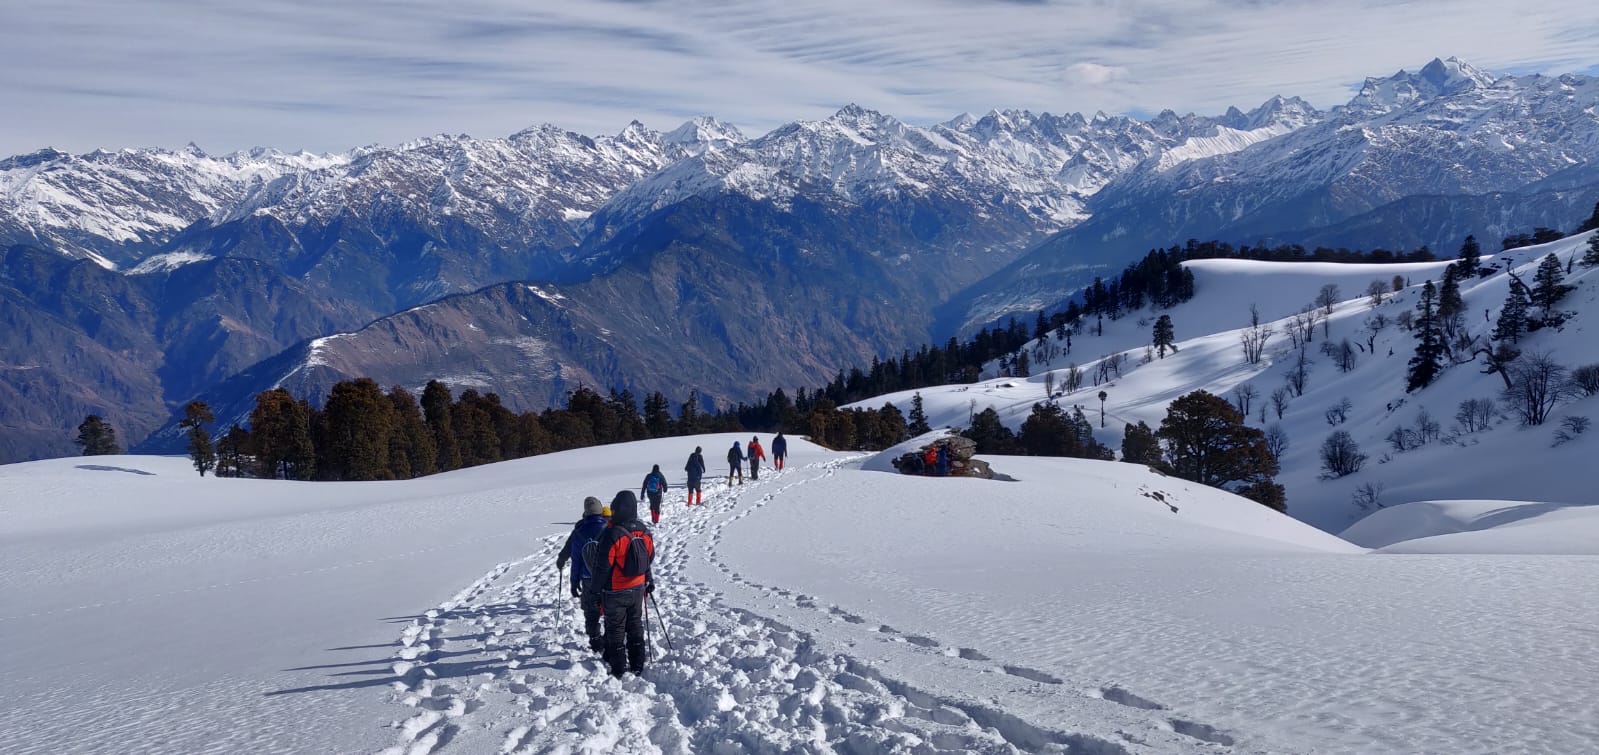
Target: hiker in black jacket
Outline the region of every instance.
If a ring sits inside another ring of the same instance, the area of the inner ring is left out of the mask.
[[[640,496],[648,496],[652,519],[652,523],[658,523],[660,519],[662,499],[667,488],[667,481],[660,469],[658,464],[652,466],[652,471],[646,475],[641,486]]]
[[[648,528],[638,519],[638,501],[629,489],[617,493],[611,502],[612,523],[597,544],[602,557],[595,568],[594,583],[600,587],[604,618],[605,659],[612,675],[619,678],[627,671],[637,674],[642,672],[646,658],[646,639],[644,627],[646,597],[655,589],[651,565],[655,552],[653,537]]]
[[[687,476],[687,505],[703,505],[702,478],[706,469],[701,447],[697,446],[694,451],[688,458],[685,468]]]
[[[739,444],[736,440],[727,454],[727,459],[730,468],[729,472],[728,481],[729,485],[733,484],[734,475],[736,474],[738,479],[738,484],[742,485],[743,479],[743,470],[742,463],[745,458]]]

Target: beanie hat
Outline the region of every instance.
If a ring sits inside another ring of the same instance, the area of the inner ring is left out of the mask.
[[[596,497],[590,496],[585,498],[584,503],[584,515],[595,515],[602,514],[604,508],[603,503]]]

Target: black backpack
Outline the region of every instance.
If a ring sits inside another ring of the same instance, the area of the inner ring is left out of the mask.
[[[618,526],[624,533],[629,542],[624,560],[617,569],[624,577],[631,578],[643,577],[648,573],[652,565],[654,554],[653,537],[647,529],[633,530]]]

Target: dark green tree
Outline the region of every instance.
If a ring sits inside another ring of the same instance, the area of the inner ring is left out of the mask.
[[[454,433],[454,425],[452,415],[453,400],[449,388],[440,381],[432,380],[425,385],[422,397],[422,408],[425,421],[432,435],[437,456],[435,466],[436,471],[448,471],[461,468],[462,462],[458,441]]]
[[[1443,368],[1444,342],[1436,311],[1437,290],[1429,279],[1424,285],[1416,309],[1418,313],[1412,331],[1418,342],[1415,353],[1409,362],[1407,377],[1407,393],[1425,387],[1434,381]]]
[[[672,427],[672,421],[669,402],[663,393],[657,391],[646,395],[643,406],[643,422],[648,437],[659,438],[671,435]]]
[[[295,400],[284,388],[275,388],[258,394],[250,418],[251,452],[257,464],[257,476],[270,479],[275,478],[302,480],[312,479],[315,473],[315,450],[311,438],[311,415],[308,403]]]
[[[1215,487],[1237,486],[1237,492],[1282,511],[1281,489],[1273,479],[1279,470],[1277,462],[1268,449],[1263,432],[1244,423],[1244,418],[1231,403],[1201,389],[1174,400],[1155,435],[1163,442],[1166,461],[1175,476]]]
[[[216,441],[216,460],[215,476],[220,477],[242,477],[247,471],[245,459],[252,445],[248,431],[235,424]]]
[[[1526,290],[1517,280],[1511,279],[1508,292],[1494,329],[1493,338],[1497,341],[1519,342],[1519,335],[1526,331],[1529,301]]]
[[[187,430],[188,450],[191,461],[202,477],[216,465],[216,455],[211,435],[205,426],[216,420],[208,405],[198,400],[189,402],[185,407],[184,417],[179,423],[179,427]]]
[[[390,435],[389,464],[390,476],[394,479],[408,479],[430,475],[437,471],[438,454],[433,432],[426,422],[415,396],[401,386],[391,386],[387,399],[392,409],[393,429]]]
[[[909,423],[906,431],[912,436],[919,436],[931,431],[924,408],[923,399],[918,391],[912,397],[912,408],[909,414]]]
[[[1153,430],[1145,422],[1139,421],[1138,423],[1126,425],[1121,447],[1122,461],[1129,463],[1146,465],[1161,468],[1165,466],[1164,461],[1161,456],[1161,448]]]
[[[1452,336],[1462,328],[1465,308],[1459,285],[1458,265],[1452,265],[1446,269],[1438,295],[1436,315],[1440,329],[1447,336]]]
[[[121,449],[117,441],[114,428],[99,415],[90,413],[78,427],[78,435],[75,441],[84,456],[121,454]]]
[[[1153,329],[1153,344],[1156,349],[1159,358],[1163,359],[1168,348],[1176,354],[1174,327],[1169,314],[1162,314],[1155,323]]]
[[[393,406],[376,382],[369,378],[340,381],[333,386],[323,410],[324,436],[319,448],[318,472],[323,479],[362,481],[393,479],[389,460],[390,440],[395,424]]]
[[[1480,268],[1479,259],[1481,255],[1480,246],[1474,236],[1468,235],[1460,248],[1458,261],[1453,264],[1458,270],[1459,278],[1470,279],[1478,276]]]
[[[978,453],[991,454],[1013,454],[1020,450],[1014,433],[1004,425],[995,409],[989,407],[978,413],[973,417],[971,425],[962,434],[976,443]]]
[[[1574,288],[1562,283],[1564,276],[1562,266],[1554,253],[1550,253],[1542,259],[1534,275],[1534,283],[1530,296],[1532,302],[1542,310],[1543,319],[1547,321],[1553,318],[1555,313],[1554,306]]]
[[[1023,422],[1017,438],[1023,451],[1029,456],[1058,456],[1065,457],[1081,455],[1077,435],[1064,410],[1053,402],[1035,403],[1029,416]]]
[[[1599,233],[1592,235],[1589,239],[1585,253],[1581,259],[1581,263],[1586,267],[1599,266]],[[1599,208],[1596,208],[1596,212],[1599,212]]]

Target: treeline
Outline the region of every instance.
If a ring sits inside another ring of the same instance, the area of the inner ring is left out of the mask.
[[[455,396],[441,381],[429,381],[420,398],[398,385],[385,391],[370,377],[336,383],[320,409],[278,387],[258,394],[246,427],[236,424],[213,443],[205,425],[212,421],[211,411],[202,402],[191,402],[181,425],[189,430],[189,453],[201,475],[214,468],[217,476],[338,481],[409,479],[451,470],[584,447],[654,438],[747,430],[734,409],[706,412],[695,392],[673,412],[669,400],[658,391],[645,397],[642,407],[628,390],[602,395],[584,386],[567,394],[563,407],[519,414],[504,406],[497,394],[468,389]],[[770,407],[779,425],[834,448],[870,450],[885,448],[906,438],[907,421],[892,404],[877,410],[840,410],[831,401],[800,392],[799,401],[789,402],[780,390]]]

